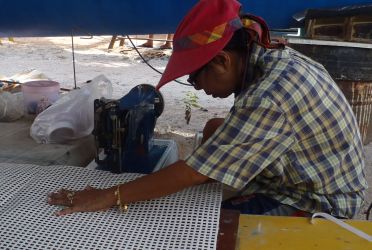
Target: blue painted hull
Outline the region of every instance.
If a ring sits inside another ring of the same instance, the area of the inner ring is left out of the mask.
[[[72,31],[77,35],[91,34],[96,35],[127,34],[173,33],[182,18],[198,0],[22,0],[0,0],[0,36],[55,36],[70,35]],[[242,0],[245,11],[264,17],[272,28],[287,28],[293,26],[294,21],[292,16],[296,13],[308,8],[337,7],[354,4],[367,3],[372,3],[372,1],[344,0],[292,0],[288,1],[260,0]]]

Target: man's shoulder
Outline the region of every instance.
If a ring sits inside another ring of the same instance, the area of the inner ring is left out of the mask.
[[[264,98],[275,99],[274,97],[282,96],[281,100],[300,99],[304,93],[322,92],[325,85],[335,86],[334,82],[322,65],[294,50],[290,48],[286,48],[281,50],[266,50],[259,58],[257,66],[261,73],[248,87],[245,92],[242,98],[249,98],[252,96],[257,96]],[[330,87],[327,89],[335,89],[334,87]]]
[[[323,65],[319,63],[297,51],[289,47],[285,47],[284,49],[269,49],[264,52],[260,57],[258,61],[258,66],[262,68],[263,71],[285,71],[285,70],[289,71],[294,68],[294,69],[299,68],[304,68],[312,70],[316,72],[322,73],[326,72],[326,71]]]

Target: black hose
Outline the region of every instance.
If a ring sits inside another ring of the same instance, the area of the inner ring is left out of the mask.
[[[145,63],[152,69],[158,73],[161,74],[162,74],[164,73],[160,71],[155,68],[147,62],[147,61],[138,50],[136,46],[134,44],[129,36],[128,35],[126,36],[140,57],[143,61]],[[183,85],[188,86],[193,86],[190,84],[188,84],[177,80],[173,80],[176,82]]]

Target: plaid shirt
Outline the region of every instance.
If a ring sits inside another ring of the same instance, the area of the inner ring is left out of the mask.
[[[235,98],[234,104],[221,127],[186,160],[187,164],[202,174],[240,190],[242,195],[257,193],[264,194],[280,202],[311,213],[321,211],[343,217],[354,217],[363,203],[364,192],[367,187],[364,171],[363,148],[357,122],[345,97],[322,65],[289,48],[282,50],[266,50],[259,46],[253,46],[249,65],[254,65],[255,71],[261,75],[251,82],[248,87]]]

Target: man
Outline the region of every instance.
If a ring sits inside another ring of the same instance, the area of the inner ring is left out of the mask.
[[[240,4],[234,0],[201,0],[182,21],[174,35],[174,51],[157,88],[178,77],[189,74],[189,81],[195,88],[215,97],[225,98],[234,93],[235,102],[225,120],[217,119],[209,121],[204,130],[204,142],[189,158],[177,162],[166,168],[128,183],[102,190],[91,188],[76,192],[65,190],[50,194],[48,203],[69,206],[56,214],[62,215],[80,211],[97,211],[117,205],[124,210],[133,202],[161,197],[191,186],[216,180],[240,191],[240,195],[224,202],[223,207],[238,209],[244,213],[279,215],[308,215],[315,212],[324,212],[340,217],[352,218],[357,213],[364,199],[364,192],[367,186],[364,174],[363,150],[357,123],[350,107],[337,86],[322,66],[293,50],[270,43],[267,26],[260,18],[252,16],[239,17]]]

